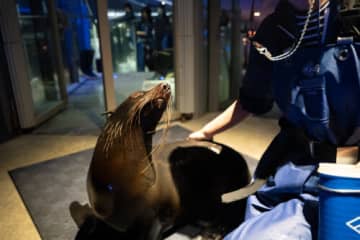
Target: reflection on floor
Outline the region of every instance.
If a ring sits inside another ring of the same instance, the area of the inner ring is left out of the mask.
[[[8,174],[9,170],[60,157],[88,149],[93,148],[95,144],[98,132],[104,121],[101,115],[103,108],[101,80],[89,80],[79,88],[70,96],[70,100],[68,108],[51,120],[45,123],[30,134],[20,136],[14,139],[0,145],[0,195],[0,233],[1,239],[12,240],[39,240],[40,237],[13,183]],[[260,118],[252,117],[237,126],[215,137],[215,140],[228,145],[242,153],[247,157],[258,159],[276,132],[277,128],[276,120],[272,118]],[[183,123],[176,123],[192,130],[198,129],[204,124],[216,116],[217,113],[209,113],[199,118]],[[124,83],[122,86],[120,81],[116,80],[116,87],[118,93],[123,89],[133,90],[129,81],[137,81],[132,77],[121,77],[119,75],[118,79],[124,79]],[[119,100],[125,96],[118,95]],[[142,86],[140,81],[137,86]]]

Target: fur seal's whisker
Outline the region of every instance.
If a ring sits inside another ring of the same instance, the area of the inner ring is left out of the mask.
[[[165,120],[166,124],[165,128],[162,129],[162,136],[160,137],[159,144],[153,147],[151,151],[148,155],[149,156],[153,155],[154,153],[160,149],[161,149],[161,147],[165,145],[166,141],[166,136],[170,125],[171,113],[171,105],[169,100],[166,107],[166,112],[165,114],[166,118]],[[141,171],[141,174],[143,174],[151,167],[155,168],[154,169],[154,175],[155,175],[153,184],[155,184],[157,179],[157,175],[155,167],[152,159],[150,158],[149,157],[149,162],[147,166]],[[156,131],[155,129],[154,132]]]
[[[149,164],[139,173],[142,175],[151,167],[152,163],[152,161],[149,161]]]

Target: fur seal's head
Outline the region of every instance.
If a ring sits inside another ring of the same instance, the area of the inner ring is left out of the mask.
[[[160,120],[163,113],[167,109],[171,94],[170,87],[167,83],[162,83],[147,91],[139,91],[135,92],[128,97],[116,110],[112,117],[115,118],[115,121],[122,121],[127,120],[126,125],[131,128],[140,126],[145,133],[150,132],[155,130],[157,124]],[[117,118],[121,115],[121,119]],[[124,120],[124,115],[126,116]]]
[[[131,94],[123,103],[119,105],[115,111],[110,114],[100,138],[104,140],[105,144],[104,143],[105,152],[108,153],[115,142],[126,145],[129,149],[129,142],[135,145],[140,143],[138,140],[140,130],[143,134],[141,138],[152,135],[164,112],[170,109],[170,104],[171,90],[169,85],[165,83],[162,83],[149,90],[145,91],[138,91]]]
[[[145,91],[143,96],[144,104],[140,111],[140,124],[145,134],[153,133],[165,110],[169,110],[169,103],[171,95],[170,86],[167,84],[160,84],[146,93]]]

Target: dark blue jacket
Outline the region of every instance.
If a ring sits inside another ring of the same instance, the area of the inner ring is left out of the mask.
[[[359,48],[357,45],[335,47],[331,45],[336,43],[337,36],[341,35],[341,22],[337,15],[329,17],[329,27],[325,42],[322,46],[312,49],[300,48],[291,58],[278,62],[271,62],[252,48],[250,55],[249,66],[242,85],[239,98],[244,109],[255,114],[262,114],[270,111],[275,101],[283,112],[284,118],[292,123],[297,127],[302,128],[310,138],[320,141],[328,141],[338,145],[343,145],[350,136],[356,127],[360,126],[360,83],[358,57],[357,53]],[[300,31],[296,28],[294,16],[298,13],[285,1],[280,1],[274,13],[265,18],[258,30],[253,40],[258,42],[267,47],[274,56],[281,53],[293,45],[294,40],[281,29],[285,29],[297,38]],[[292,102],[291,95],[303,79],[301,72],[306,63],[313,60],[321,62],[322,68],[321,75],[324,79],[323,82],[326,105],[324,110],[321,106],[317,107],[315,112],[324,112],[328,119],[320,123],[331,130],[330,134],[314,123],[313,119],[309,120],[311,116],[302,109],[304,104]],[[349,61],[339,61],[336,55],[339,49],[347,46],[350,53]],[[293,105],[297,105],[297,109],[293,110]]]

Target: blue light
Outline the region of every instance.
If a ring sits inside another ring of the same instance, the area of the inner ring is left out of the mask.
[[[19,6],[19,12],[22,14],[31,14],[31,9],[29,7],[25,7],[21,6],[20,8]]]

